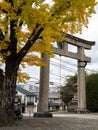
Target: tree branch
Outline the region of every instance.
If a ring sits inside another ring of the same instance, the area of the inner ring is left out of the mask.
[[[17,62],[20,63],[29,50],[35,42],[39,37],[41,33],[44,29],[45,28],[41,27],[36,31],[36,30],[38,27],[38,25],[36,25],[36,27],[32,33],[24,47],[17,53]]]
[[[26,4],[26,1],[23,1],[23,3],[21,3],[19,7],[17,12],[16,12],[18,17],[19,14],[20,16],[22,12],[22,8],[20,8]],[[20,21],[19,24],[20,28],[23,24],[23,21]]]
[[[4,35],[1,29],[0,30],[0,40],[1,42],[4,38]]]
[[[0,6],[0,9],[2,12],[7,14],[8,13],[4,8],[3,10]]]
[[[5,48],[7,49],[0,49],[0,53],[4,56],[4,59],[6,59],[8,51],[9,51],[9,48]],[[9,42],[7,41],[5,41],[4,42],[9,45]],[[0,44],[4,44],[2,43],[3,41],[0,41]]]
[[[60,7],[55,10],[56,11],[52,13],[51,16],[53,17],[58,14],[58,11],[59,13],[62,8],[62,4]],[[66,4],[66,6],[64,6],[64,10],[70,8],[71,6],[71,2],[72,1],[68,0]],[[57,16],[56,17],[57,19]]]

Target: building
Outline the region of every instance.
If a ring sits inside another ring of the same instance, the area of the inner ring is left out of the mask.
[[[36,94],[35,94],[32,92],[30,92],[24,89],[25,88],[17,87],[16,90],[16,96],[19,96],[21,100],[22,108],[22,112],[25,113],[23,112],[31,114],[32,113],[37,111],[36,107],[37,109],[37,98]]]
[[[28,113],[31,114],[35,112],[37,112],[37,105],[39,101],[39,93],[37,92],[38,93],[32,92],[31,92],[18,85],[17,89],[16,87],[17,93],[17,97],[18,95],[21,99],[22,107],[22,112]],[[49,93],[48,102],[48,107],[50,110],[55,109],[63,109],[63,104],[61,99],[60,98],[60,93],[56,92],[53,92],[53,91]]]
[[[62,109],[63,108],[63,104],[61,99],[60,98],[60,93],[56,92],[51,92],[53,93],[49,93],[48,102],[49,100],[48,105],[48,107],[50,110],[55,109]]]

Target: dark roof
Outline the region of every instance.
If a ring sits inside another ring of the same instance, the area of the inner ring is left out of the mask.
[[[51,99],[60,99],[60,94],[56,92],[52,92],[54,93],[49,93],[48,98]],[[35,94],[37,95],[37,98],[39,98],[39,93]]]
[[[50,107],[58,107],[62,104],[56,103],[55,103],[49,102],[48,105]]]
[[[24,89],[20,87],[17,87],[16,90],[26,95],[27,96],[35,96],[37,95]]]
[[[59,99],[60,98],[60,94],[58,93],[49,93],[49,99]]]

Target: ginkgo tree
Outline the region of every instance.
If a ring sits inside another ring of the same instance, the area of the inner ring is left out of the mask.
[[[40,58],[35,52],[40,53],[38,54],[44,53],[50,57],[53,56],[52,48],[55,41],[60,41],[64,40],[63,33],[66,37],[66,33],[68,32],[72,34],[79,32],[82,32],[82,26],[86,26],[87,27],[89,19],[90,16],[91,18],[91,14],[95,12],[94,8],[97,4],[95,0],[52,0],[53,4],[51,5],[44,0],[0,0],[0,62],[4,63],[5,65],[5,71],[4,80],[2,88],[2,92],[0,96],[1,97],[0,102],[0,121],[5,122],[3,123],[8,123],[13,121],[14,113],[14,102],[16,90],[16,84],[20,63],[23,67],[25,62],[26,63],[30,65],[44,65],[43,59]]]

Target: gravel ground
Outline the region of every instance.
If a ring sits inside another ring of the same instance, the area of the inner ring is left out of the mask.
[[[98,130],[98,116],[96,115],[97,118],[93,119],[73,117],[61,117],[45,118],[37,118],[29,117],[25,117],[21,120],[16,121],[14,125],[13,126],[5,127],[0,127],[0,130]]]

